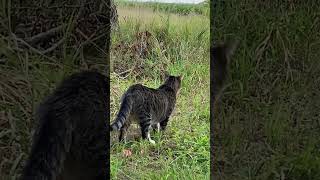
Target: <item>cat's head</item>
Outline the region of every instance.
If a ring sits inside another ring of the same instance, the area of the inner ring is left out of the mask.
[[[211,47],[211,54],[210,52],[211,57],[210,58],[213,66],[210,71],[213,71],[213,77],[211,78],[211,82],[213,89],[214,87],[215,94],[219,92],[221,89],[223,85],[227,75],[228,71],[228,66],[231,60],[231,57],[235,51],[238,45],[239,41],[235,40],[223,44]]]
[[[179,75],[181,76],[173,76],[171,75],[167,72],[165,72],[164,75],[165,83],[163,83],[169,86],[175,90],[175,92],[177,92],[178,93],[181,87],[181,83],[182,83],[183,76]]]

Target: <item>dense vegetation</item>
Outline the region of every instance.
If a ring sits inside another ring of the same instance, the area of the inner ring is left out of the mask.
[[[209,18],[201,15],[189,15],[183,16],[166,12],[155,12],[149,8],[131,6],[127,7],[119,6],[118,10],[120,23],[120,29],[112,33],[111,68],[111,107],[112,121],[119,108],[119,101],[122,94],[131,85],[135,83],[141,83],[149,87],[156,88],[163,82],[163,75],[164,71],[177,75],[184,75],[183,81],[176,108],[169,122],[166,132],[152,135],[157,145],[153,145],[146,141],[141,141],[140,129],[134,123],[129,130],[129,141],[125,144],[117,142],[117,134],[112,132],[111,161],[111,170],[113,179],[209,179],[209,63]],[[133,154],[127,154],[128,150]]]
[[[231,72],[225,92],[220,100],[214,122],[214,134],[215,170],[214,174],[219,179],[320,179],[320,138],[320,118],[319,114],[320,102],[320,67],[319,63],[320,51],[320,30],[319,14],[320,6],[314,1],[293,1],[282,3],[231,0],[219,5],[214,11],[212,21],[215,26],[213,35],[214,43],[220,42],[226,39],[240,39],[240,44],[231,63]]]
[[[86,0],[74,1],[70,0],[60,1],[35,1],[3,0],[0,4],[0,179],[17,179],[25,163],[31,148],[31,138],[38,121],[35,121],[35,112],[40,102],[48,95],[49,95],[62,79],[72,73],[93,68],[100,69],[107,69],[107,49],[105,48],[109,35],[108,30],[109,22],[103,15],[107,16],[106,9],[106,4],[101,4],[100,0],[90,2]],[[82,4],[86,4],[83,8],[79,8]]]
[[[159,3],[155,2],[153,3],[147,2],[143,2],[139,3],[121,0],[120,0],[116,2],[118,6],[119,7],[123,7],[142,8],[149,8],[156,12],[173,13],[183,15],[193,14],[204,15],[209,16],[209,10],[210,12],[209,5],[209,1],[207,1],[194,5],[196,4],[187,4],[167,3]]]

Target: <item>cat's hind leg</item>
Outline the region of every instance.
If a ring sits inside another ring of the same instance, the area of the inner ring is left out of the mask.
[[[150,143],[155,144],[155,141],[151,139],[150,133],[150,129],[147,134],[147,139],[148,139]]]
[[[166,128],[167,124],[169,120],[169,118],[166,118],[166,119],[160,122],[160,128],[163,132]]]
[[[160,123],[159,123],[152,125],[153,131],[159,133],[160,131]]]
[[[151,122],[151,117],[145,113],[144,113],[139,117],[140,121],[140,126],[143,140],[144,139],[148,139],[149,142],[153,144],[155,144],[155,141],[151,139],[150,133],[151,127],[152,129]]]

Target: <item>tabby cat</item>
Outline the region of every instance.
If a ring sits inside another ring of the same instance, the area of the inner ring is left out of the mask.
[[[125,141],[126,137],[126,133],[129,127],[133,121],[137,122],[140,126],[143,139],[147,139],[153,144],[156,142],[150,138],[150,129],[165,130],[171,114],[175,106],[177,94],[181,87],[182,76],[172,76],[165,73],[165,82],[157,89],[149,88],[139,84],[132,85],[124,94],[121,99],[122,101],[119,112],[116,117],[114,122],[111,126],[111,130],[120,130],[119,141]]]
[[[33,137],[33,142],[30,154],[22,175],[22,180],[54,180],[58,179],[63,180],[94,180],[109,179],[108,152],[109,144],[109,127],[107,124],[109,116],[109,77],[103,75],[97,72],[89,71],[73,74],[62,82],[56,89],[39,107],[37,114],[39,124]]]

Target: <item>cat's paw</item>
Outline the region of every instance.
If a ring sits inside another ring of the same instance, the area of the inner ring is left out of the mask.
[[[155,141],[151,139],[149,139],[149,141],[151,144],[155,144]]]

